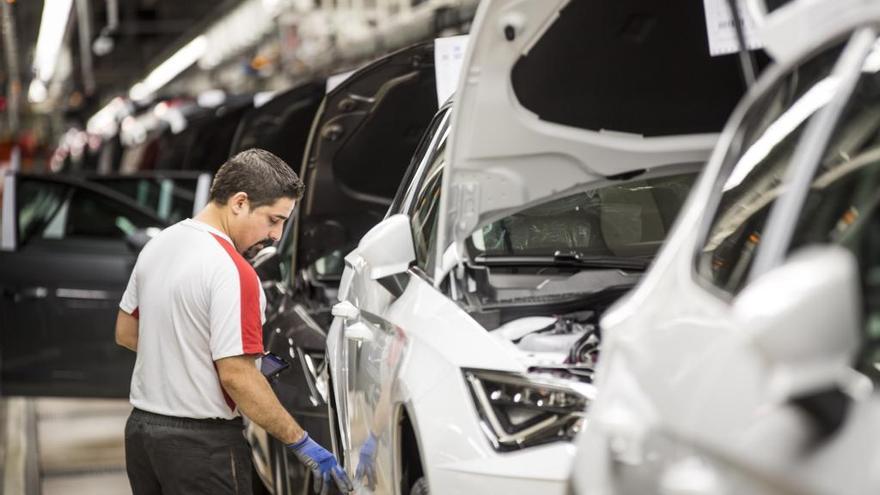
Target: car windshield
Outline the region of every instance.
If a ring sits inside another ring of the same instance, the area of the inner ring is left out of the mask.
[[[529,257],[540,263],[542,257],[549,261],[584,261],[594,258],[650,258],[656,253],[669,231],[695,180],[696,171],[601,185],[543,203],[488,224],[472,235],[468,243],[472,259],[487,261],[500,258]]]

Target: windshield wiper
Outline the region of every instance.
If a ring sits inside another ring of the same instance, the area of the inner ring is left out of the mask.
[[[638,270],[645,270],[650,262],[640,258],[626,258],[610,256],[585,255],[582,253],[571,251],[556,251],[553,256],[554,263],[561,265],[568,265],[595,268],[614,268]]]
[[[501,266],[560,266],[584,268],[637,270],[644,271],[651,260],[642,258],[626,258],[610,256],[598,256],[586,255],[577,252],[557,251],[551,256],[544,255],[538,256],[525,256],[509,255],[505,256],[485,255],[475,256],[474,261],[479,264]]]

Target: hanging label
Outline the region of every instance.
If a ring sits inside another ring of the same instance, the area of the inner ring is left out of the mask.
[[[468,35],[462,35],[434,39],[435,74],[438,106],[442,105],[457,89],[468,40]]]
[[[728,0],[703,0],[706,20],[710,55],[715,56],[725,55],[738,52],[740,48],[733,16],[730,9]],[[740,19],[743,25],[743,31],[746,47],[750,50],[761,49],[763,45],[757,37],[755,24],[748,11],[744,7],[744,0],[735,0],[739,8]]]

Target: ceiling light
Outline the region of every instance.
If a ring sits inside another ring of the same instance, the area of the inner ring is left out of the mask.
[[[224,103],[226,99],[226,94],[223,90],[217,89],[213,89],[204,91],[197,96],[197,102],[199,106],[206,108],[214,108],[218,107]]]
[[[92,43],[92,50],[95,55],[99,56],[104,56],[108,54],[114,50],[115,43],[112,37],[102,34]]]
[[[47,99],[48,95],[47,89],[45,85],[41,80],[37,79],[33,79],[29,87],[28,94],[28,100],[32,103],[43,103]]]
[[[73,0],[45,0],[44,4],[36,47],[33,67],[37,78],[45,82],[50,81],[53,76],[59,52],[61,48]]]
[[[127,105],[119,96],[112,100],[104,107],[93,115],[87,122],[87,132],[94,134],[99,134],[108,138],[116,133],[118,129],[118,119],[128,112]]]
[[[133,100],[145,100],[193,64],[207,52],[207,38],[202,35],[194,39],[175,53],[156,68],[145,78],[131,88],[129,95]]]

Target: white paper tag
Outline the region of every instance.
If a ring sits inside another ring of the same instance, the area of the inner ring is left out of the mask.
[[[273,99],[278,93],[278,91],[264,91],[262,92],[257,92],[254,96],[254,107],[258,108],[264,105]]]
[[[350,77],[357,69],[332,75],[327,78],[326,83],[326,93],[330,92]]]
[[[457,89],[469,35],[461,35],[452,37],[436,38],[434,45],[435,72],[438,106],[442,105]]]
[[[718,56],[739,52],[739,44],[733,18],[729,6],[728,0],[703,0],[704,4],[709,44],[710,56]],[[743,31],[747,48],[751,50],[762,48],[763,45],[756,35],[755,23],[744,6],[744,0],[737,0],[741,19],[743,24]]]

